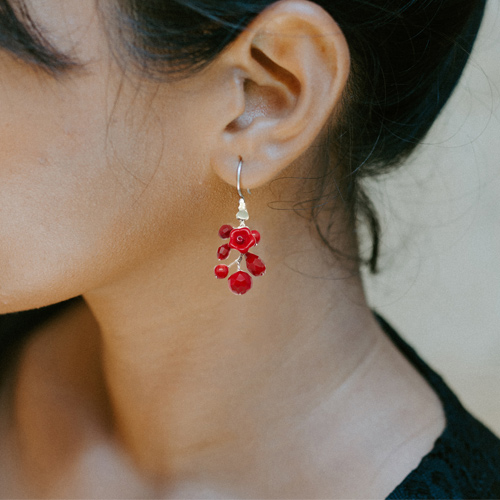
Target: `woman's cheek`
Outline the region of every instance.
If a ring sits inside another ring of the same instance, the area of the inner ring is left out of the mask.
[[[40,147],[40,143],[27,140],[24,145],[16,144],[11,152],[2,150],[0,165],[0,274],[0,295],[3,303],[30,303],[31,308],[68,298],[82,292],[82,287],[91,286],[98,272],[102,274],[105,260],[109,260],[109,248],[118,233],[130,199],[116,178],[116,172],[109,168],[101,157],[84,154],[68,140],[65,147],[55,141],[47,148]]]

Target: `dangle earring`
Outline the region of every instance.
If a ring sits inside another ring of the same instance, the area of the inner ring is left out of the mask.
[[[232,292],[238,295],[242,295],[249,291],[252,285],[252,277],[249,275],[257,276],[261,276],[265,274],[266,268],[262,260],[255,253],[249,253],[250,249],[258,244],[260,240],[260,233],[255,230],[250,230],[245,223],[249,218],[249,216],[241,189],[241,173],[243,162],[240,156],[237,171],[237,190],[240,198],[236,218],[240,222],[238,227],[234,228],[227,224],[222,226],[219,230],[219,236],[223,239],[229,239],[229,243],[223,245],[218,248],[217,256],[220,261],[228,259],[231,249],[237,250],[240,253],[237,259],[229,265],[220,264],[215,267],[215,276],[219,279],[223,279],[227,277],[229,273],[229,268],[235,265],[237,266],[237,271],[229,277],[229,286]],[[245,262],[248,273],[241,270],[243,258],[245,258]]]

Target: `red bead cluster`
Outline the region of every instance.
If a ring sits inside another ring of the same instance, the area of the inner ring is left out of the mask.
[[[229,225],[223,225],[219,230],[219,236],[223,239],[229,239],[229,243],[220,246],[217,252],[217,256],[219,260],[224,260],[228,258],[232,248],[240,252],[240,256],[234,263],[238,263],[238,271],[229,277],[229,287],[235,294],[242,295],[246,293],[252,287],[252,279],[250,275],[256,276],[260,276],[264,275],[266,268],[262,260],[255,254],[249,253],[250,249],[258,244],[260,240],[260,235],[258,231],[252,230],[245,226],[234,228]],[[217,265],[215,268],[215,276],[219,279],[223,279],[227,277],[229,273],[229,267],[226,265]],[[250,274],[240,270],[240,264],[245,256],[246,267]]]

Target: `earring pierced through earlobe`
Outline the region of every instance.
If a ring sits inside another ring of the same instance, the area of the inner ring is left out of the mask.
[[[248,252],[252,247],[257,245],[260,241],[260,233],[255,230],[250,230],[245,223],[249,218],[244,197],[241,191],[241,172],[243,164],[242,158],[240,157],[237,169],[237,190],[239,197],[238,211],[236,217],[240,222],[239,226],[234,228],[230,225],[223,225],[219,230],[219,236],[223,239],[229,239],[229,243],[223,245],[218,249],[217,254],[218,259],[222,261],[228,258],[232,249],[239,251],[240,254],[236,260],[229,265],[219,264],[214,268],[215,276],[219,279],[225,279],[229,273],[229,268],[236,264],[238,270],[229,277],[229,287],[236,295],[242,295],[249,291],[252,285],[252,279],[250,275],[257,276],[265,275],[266,267],[261,259],[255,254]],[[241,266],[244,256],[245,258],[246,267],[249,273],[241,270]]]

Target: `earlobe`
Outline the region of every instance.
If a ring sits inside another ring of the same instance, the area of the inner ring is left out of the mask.
[[[221,131],[218,146],[214,152],[212,163],[218,175],[228,183],[234,184],[235,158],[243,157],[245,161],[245,187],[256,187],[270,181],[311,146],[340,101],[349,73],[349,50],[343,33],[329,14],[316,4],[303,0],[283,0],[272,5],[261,13],[238,38],[222,57],[221,63],[232,65],[242,72],[238,89],[245,104],[244,111],[235,116]]]

